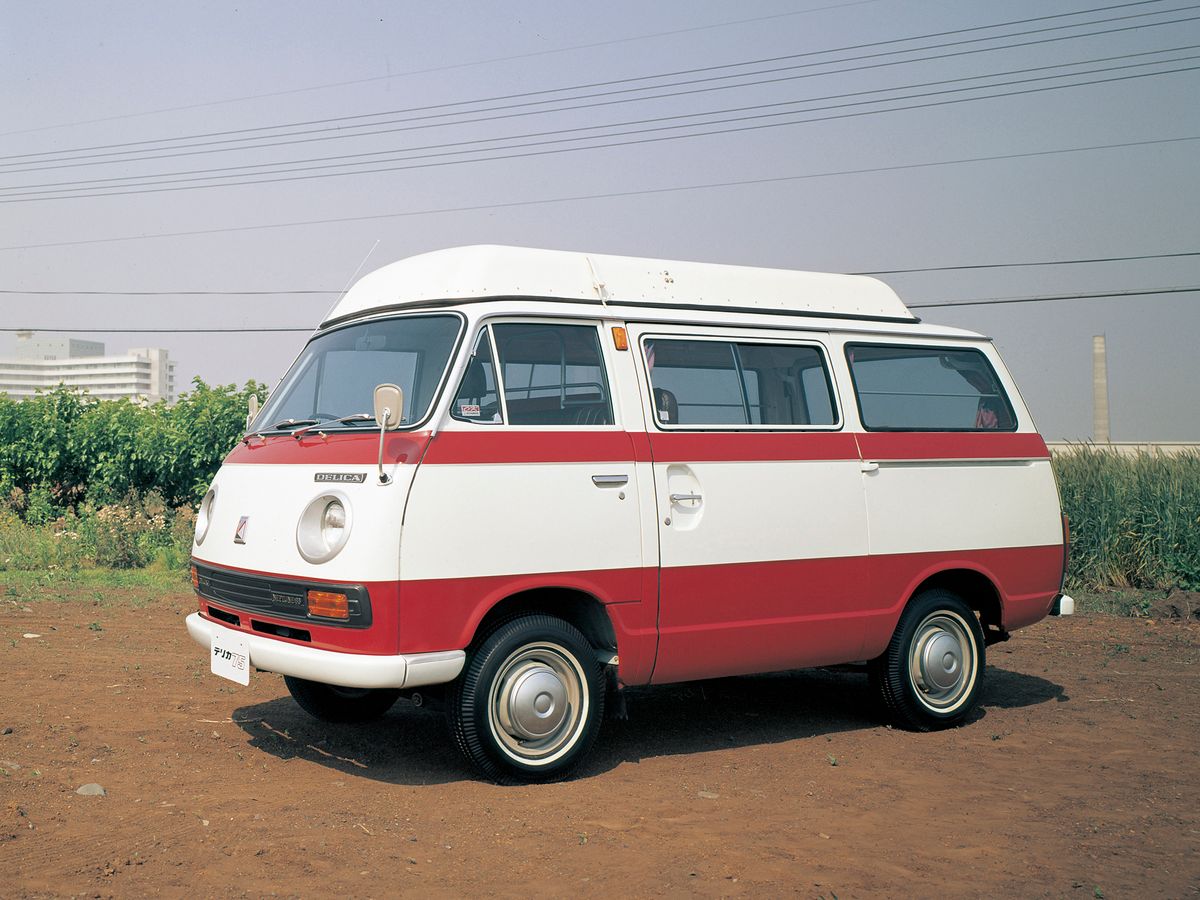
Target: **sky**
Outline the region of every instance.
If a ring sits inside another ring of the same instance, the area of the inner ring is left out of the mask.
[[[1044,436],[1053,440],[1091,437],[1091,336],[1107,336],[1113,440],[1200,441],[1200,292],[1144,293],[1200,285],[1200,4],[1179,0],[1041,2],[965,0],[804,0],[800,2],[417,3],[0,2],[0,330],[0,355],[9,355],[17,328],[73,329],[117,352],[146,345],[169,348],[180,385],[276,382],[353,276],[413,254],[450,246],[490,243],[834,272],[878,272],[927,321],[973,329],[994,338]],[[926,304],[1124,292],[1105,298],[924,308]]]

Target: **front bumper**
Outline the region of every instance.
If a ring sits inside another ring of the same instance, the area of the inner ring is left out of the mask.
[[[225,626],[204,618],[198,613],[191,613],[185,620],[191,638],[205,648],[210,648],[213,633],[224,633],[244,639],[248,645],[251,665],[257,669],[343,687],[362,688],[408,688],[445,683],[454,680],[465,664],[465,651],[457,650],[387,656],[338,652],[303,646]]]

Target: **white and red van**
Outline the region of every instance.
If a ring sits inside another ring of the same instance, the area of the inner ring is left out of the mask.
[[[986,646],[1073,603],[1062,591],[1068,541],[1047,449],[991,341],[974,333],[922,323],[882,282],[862,277],[480,245],[428,253],[386,266],[362,278],[330,312],[220,470],[200,508],[191,569],[200,609],[186,619],[191,636],[209,651],[214,672],[247,684],[251,668],[280,674],[303,709],[330,722],[381,716],[401,695],[443,703],[454,739],[479,772],[499,781],[540,781],[565,775],[596,740],[606,705],[622,687],[865,661],[890,715],[902,726],[923,731],[962,723],[974,708],[984,673]]]

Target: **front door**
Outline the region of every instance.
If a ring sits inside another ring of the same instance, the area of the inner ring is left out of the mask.
[[[631,681],[646,681],[654,652],[653,544],[645,545],[633,441],[621,423],[620,380],[612,378],[613,351],[598,323],[498,318],[476,332],[470,361],[450,399],[450,407],[419,468],[408,502],[401,544],[401,576],[403,583],[402,649],[416,649],[404,644],[404,616],[428,642],[459,647],[463,635],[439,632],[442,627],[474,626],[479,616],[499,600],[524,591],[566,588],[590,594],[607,606],[619,632],[631,639],[621,649],[621,675]]]

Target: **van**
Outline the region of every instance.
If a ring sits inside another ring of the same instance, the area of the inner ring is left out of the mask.
[[[381,716],[401,697],[444,708],[453,741],[480,774],[502,783],[562,778],[583,760],[625,687],[853,663],[864,664],[888,714],[899,726],[924,732],[967,722],[979,697],[988,646],[1050,614],[1070,614],[1074,602],[1062,593],[1068,538],[1047,449],[991,341],[975,333],[921,322],[884,283],[865,277],[478,245],[434,252],[392,263],[362,278],[332,309],[221,467],[199,509],[190,571],[200,607],[185,623],[219,675],[247,685],[252,669],[280,674],[300,708],[327,722],[358,722]]]

